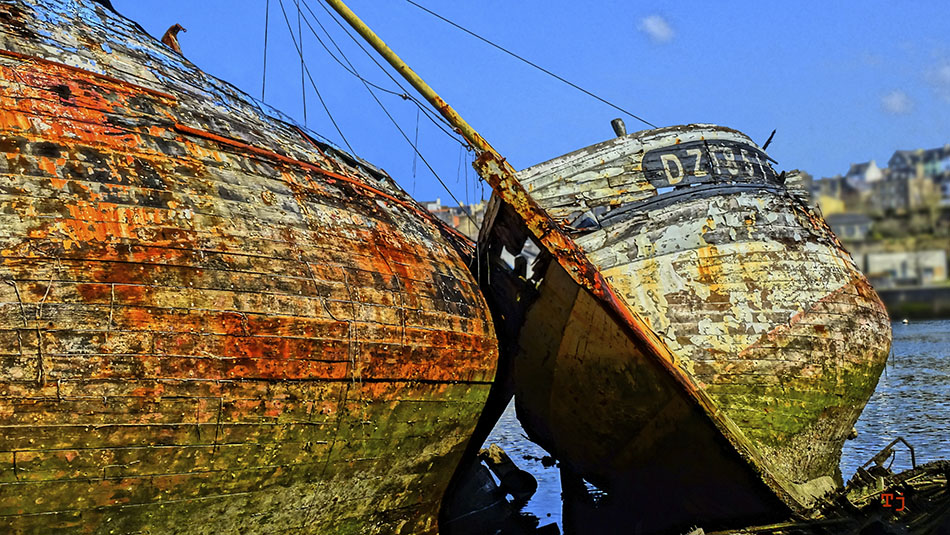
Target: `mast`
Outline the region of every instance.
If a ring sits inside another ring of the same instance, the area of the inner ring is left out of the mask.
[[[641,350],[673,377],[741,456],[750,460],[766,484],[787,503],[798,501],[767,469],[765,462],[749,440],[729,417],[721,411],[705,390],[699,387],[681,367],[678,360],[667,345],[659,338],[636,311],[627,306],[615,292],[600,271],[588,258],[585,253],[536,202],[517,179],[515,170],[492,146],[427,84],[354,13],[340,0],[325,0],[435,108],[449,121],[477,152],[479,156],[473,164],[476,170],[489,184],[502,201],[511,207],[522,220],[526,227],[578,285],[590,291],[618,319]]]
[[[325,0],[332,7],[395,69],[456,129],[479,154],[488,152],[500,157],[493,147],[483,138],[450,106],[393,51],[361,19],[340,0]]]
[[[644,349],[651,354],[676,377],[682,381],[686,389],[702,398],[704,393],[680,370],[672,352],[656,335],[639,315],[625,306],[596,267],[589,260],[584,252],[536,202],[517,179],[515,170],[493,147],[423,80],[341,0],[325,0],[458,131],[479,154],[473,165],[497,195],[517,213],[528,229],[577,283],[590,291],[602,301],[632,329],[636,338],[645,345]],[[716,412],[709,398],[707,408]]]
[[[586,288],[608,305],[633,330],[636,337],[646,345],[645,349],[672,370],[675,376],[684,377],[687,390],[694,392],[701,392],[678,368],[674,357],[667,346],[658,338],[639,315],[624,305],[595,266],[588,259],[584,252],[536,202],[517,179],[516,172],[508,162],[470,125],[424,81],[374,32],[341,0],[324,0],[332,7],[435,108],[449,121],[477,152],[478,156],[473,165],[497,195],[517,213],[528,229],[551,254],[577,283]]]

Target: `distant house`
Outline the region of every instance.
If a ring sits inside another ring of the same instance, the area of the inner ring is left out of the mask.
[[[422,204],[426,210],[435,213],[442,209],[441,199],[438,198],[434,201],[422,201],[421,205]]]
[[[455,207],[445,206],[441,205],[441,198],[434,201],[427,201],[422,203],[424,207],[439,219],[471,239],[476,240],[483,219],[485,210],[487,204],[484,200],[476,204]]]
[[[848,241],[862,241],[866,240],[869,234],[873,221],[870,217],[864,214],[856,213],[837,213],[826,216],[826,221],[839,238]]]
[[[880,214],[895,213],[905,213],[939,205],[942,201],[941,187],[934,177],[926,176],[908,176],[906,170],[895,172],[888,169],[884,179],[872,184],[872,192],[867,206],[872,212]],[[950,187],[946,190],[950,195]],[[950,201],[949,194],[946,201]]]
[[[926,251],[879,253],[869,253],[866,257],[866,273],[876,287],[885,287],[931,284],[947,280],[947,252],[943,250],[928,250]]]
[[[921,149],[913,150],[897,150],[889,161],[888,166],[892,173],[908,178],[925,176],[934,178],[950,174],[950,143],[940,148],[925,150]]]
[[[862,212],[866,210],[873,185],[883,180],[886,175],[886,170],[878,167],[875,160],[863,163],[852,164],[845,176],[838,175],[811,182],[811,199],[818,204],[825,215],[844,212]]]
[[[856,164],[852,164],[848,172],[845,176],[850,182],[862,182],[870,184],[881,180],[884,176],[884,171],[876,165],[875,159],[868,162]]]
[[[909,181],[912,185],[909,189],[909,209],[915,209],[914,203],[919,207],[926,206],[935,201],[945,206],[950,205],[950,143],[942,147],[933,149],[902,150],[896,151],[889,161],[888,167],[890,175],[898,179]]]
[[[908,209],[908,200],[909,196],[908,187],[908,178],[891,172],[889,168],[888,171],[883,179],[875,183],[872,188],[872,192],[869,201],[869,208],[871,212],[878,214],[899,213],[905,213]]]
[[[896,151],[888,161],[888,167],[882,168],[877,165],[875,160],[851,165],[847,173],[815,181],[811,188],[811,197],[825,215],[846,212],[864,212],[878,215],[903,214],[950,205],[950,143],[939,148]]]
[[[945,173],[945,174],[935,179],[935,182],[941,197],[940,205],[945,206],[950,206],[950,173]]]
[[[811,196],[814,202],[818,204],[825,215],[848,211],[861,211],[869,190],[868,184],[862,180],[850,178],[846,176],[837,175],[833,177],[826,177],[813,182]]]

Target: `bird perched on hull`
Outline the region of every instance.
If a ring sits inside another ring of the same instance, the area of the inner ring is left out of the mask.
[[[180,25],[176,23],[168,29],[162,37],[161,42],[173,49],[176,53],[183,54],[177,38],[177,34],[181,31],[187,32],[187,30]]]

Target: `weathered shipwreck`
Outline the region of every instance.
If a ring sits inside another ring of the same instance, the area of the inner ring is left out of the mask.
[[[0,3],[0,166],[3,208],[0,223],[0,336],[3,340],[0,389],[0,532],[13,534],[126,533],[435,533],[440,500],[480,413],[495,373],[497,346],[484,300],[456,248],[462,245],[379,170],[294,127],[231,86],[208,75],[113,11],[106,0],[5,0]]]
[[[492,283],[482,286],[496,311],[503,348],[513,359],[513,384],[519,417],[531,437],[561,460],[565,524],[574,533],[627,533],[631,524],[643,533],[686,533],[692,525],[729,533],[784,534],[939,533],[950,528],[950,490],[946,463],[935,463],[895,475],[881,465],[860,473],[844,488],[838,468],[842,446],[876,386],[890,349],[890,323],[882,303],[820,216],[805,203],[794,185],[796,173],[776,173],[763,150],[740,132],[712,125],[687,125],[626,134],[519,172],[516,178],[563,235],[582,250],[581,261],[556,249],[536,247],[545,239],[500,194],[489,209],[480,243]],[[911,505],[899,509],[878,502],[887,494]]]
[[[565,471],[594,483],[626,514],[638,518],[645,533],[685,528],[698,523],[740,525],[812,509],[821,497],[840,486],[839,463],[841,447],[875,387],[890,348],[889,317],[872,289],[821,219],[784,187],[787,175],[774,172],[766,154],[744,135],[722,127],[690,125],[624,135],[520,172],[518,179],[564,234],[581,249],[588,266],[602,276],[612,295],[599,298],[572,278],[556,252],[544,253],[529,266],[531,274],[507,269],[508,283],[485,288],[512,323],[516,406],[529,434],[562,461]],[[498,201],[481,240],[489,262],[498,268],[502,250],[518,255],[527,241],[536,239],[514,211]],[[514,289],[519,299],[496,293]]]
[[[591,533],[683,533],[695,525],[725,533],[929,533],[945,529],[950,502],[946,462],[892,475],[880,462],[843,487],[836,467],[842,443],[875,385],[889,346],[889,323],[879,300],[825,224],[786,187],[790,175],[774,172],[764,151],[737,131],[697,124],[625,135],[518,173],[337,0],[327,0],[440,110],[479,152],[476,166],[495,191],[481,242],[477,282],[461,258],[468,246],[412,201],[385,173],[283,120],[234,88],[211,77],[113,11],[108,0],[0,0],[0,168],[4,208],[0,232],[0,334],[6,341],[0,380],[0,531],[12,533],[436,533],[440,503],[486,404],[499,352],[528,433],[558,458],[564,471],[566,521]],[[495,327],[476,283],[481,282],[497,323]]]
[[[890,323],[881,301],[820,216],[786,186],[791,175],[774,171],[765,152],[740,132],[710,125],[692,125],[626,134],[518,173],[339,0],[326,0],[445,116],[480,154],[474,166],[495,191],[479,239],[483,290],[492,308],[504,358],[513,369],[512,383],[520,418],[532,438],[557,457],[563,469],[566,526],[573,533],[685,533],[691,526],[759,533],[927,533],[944,528],[950,504],[946,467],[938,463],[897,476],[882,469],[843,488],[838,466],[842,445],[876,385],[890,347]],[[883,511],[874,500],[885,491],[904,492],[917,510],[912,516]],[[590,485],[598,488],[596,513],[577,521]]]

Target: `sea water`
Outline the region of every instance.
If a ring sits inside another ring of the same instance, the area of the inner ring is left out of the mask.
[[[902,437],[914,447],[918,464],[941,459],[950,459],[950,319],[893,324],[893,344],[886,368],[874,393],[856,425],[858,437],[846,442],[842,453],[841,468],[845,482],[861,466],[895,438]],[[485,444],[498,443],[519,467],[532,473],[538,479],[538,491],[523,510],[538,517],[542,525],[561,521],[560,479],[557,467],[545,467],[541,460],[547,454],[543,449],[528,440],[516,417],[513,405],[509,405]],[[891,469],[896,472],[911,468],[911,456],[903,444],[896,446]]]
[[[917,464],[950,458],[950,320],[893,323],[893,341],[891,354],[875,391],[856,425],[858,435],[856,439],[846,442],[842,453],[841,470],[846,481],[861,466],[895,438],[902,437],[915,448]],[[892,468],[895,472],[911,468],[911,457],[905,446],[898,444]]]

